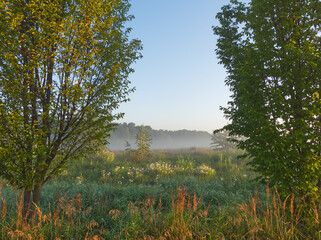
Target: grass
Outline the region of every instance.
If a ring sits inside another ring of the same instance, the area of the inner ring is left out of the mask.
[[[189,152],[169,152],[159,151],[150,156],[148,162],[132,162],[124,161],[126,153],[120,152],[114,155],[107,152],[97,154],[73,163],[62,178],[54,180],[44,186],[41,200],[31,221],[27,221],[22,214],[22,193],[3,183],[0,192],[0,239],[320,239],[319,206],[313,205],[309,210],[295,201],[295,196],[289,196],[285,199],[281,198],[276,189],[270,189],[249,180],[254,176],[246,167],[244,160],[236,159],[237,151],[215,152],[204,150]]]

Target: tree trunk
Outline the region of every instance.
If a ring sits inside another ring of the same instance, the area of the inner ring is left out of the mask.
[[[29,221],[35,213],[35,205],[38,205],[40,200],[41,192],[43,186],[43,182],[39,182],[34,188],[33,191],[27,191],[27,189],[24,193],[24,196],[22,210],[24,218],[28,220]]]
[[[42,181],[41,183],[39,183],[34,187],[33,196],[32,201],[33,199],[33,204],[34,204],[38,205],[40,200],[41,192],[43,185]]]
[[[23,199],[23,203],[22,210],[23,216],[25,216],[29,215],[30,210],[31,206],[31,190],[25,190],[24,193]]]

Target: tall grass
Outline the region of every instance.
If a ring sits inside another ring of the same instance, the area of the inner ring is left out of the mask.
[[[108,152],[91,159],[83,159],[67,170],[63,180],[55,180],[44,186],[39,206],[36,206],[31,220],[27,220],[22,213],[22,193],[3,183],[0,188],[0,239],[148,239],[294,239],[320,239],[320,207],[314,201],[309,207],[293,195],[282,199],[275,188],[258,190],[260,185],[249,180],[250,172],[245,165],[246,161],[236,158],[237,152],[214,152],[202,150],[201,152],[157,152],[148,162],[136,164],[124,161],[122,155],[109,156]],[[148,166],[153,168],[148,171],[144,171],[137,181],[130,182],[131,174],[138,169],[148,169]],[[117,169],[117,174],[110,174],[111,178],[102,182],[103,169],[106,174]],[[169,175],[164,171],[172,170]],[[197,172],[201,170],[209,174]],[[122,184],[117,184],[121,178]],[[157,173],[160,177],[156,181]]]
[[[320,223],[319,218],[319,211],[315,203],[309,210],[306,205],[296,203],[294,195],[289,195],[283,201],[275,187],[272,195],[268,186],[267,189],[267,198],[264,202],[259,199],[259,195],[257,194],[249,198],[249,202],[240,204],[235,209],[235,215],[229,215],[227,220],[231,223],[231,227],[227,235],[234,239],[278,239],[282,240],[297,239],[321,239]],[[307,217],[307,214],[303,213],[303,208],[313,213]]]
[[[261,200],[258,193],[250,197],[248,203],[236,204],[224,209],[218,206],[213,209],[211,201],[205,205],[203,199],[195,194],[188,193],[187,188],[179,187],[171,198],[170,204],[164,202],[162,198],[147,197],[140,201],[130,201],[125,208],[116,209],[110,208],[108,198],[92,199],[92,206],[87,206],[80,193],[72,198],[60,197],[44,212],[37,206],[32,218],[29,222],[22,214],[22,194],[16,202],[15,214],[8,216],[6,198],[2,198],[0,211],[1,239],[254,239],[321,239],[320,232],[319,210],[315,205],[310,209],[313,214],[311,218],[307,219],[302,210],[304,206],[295,203],[295,196],[291,195],[282,201],[277,190],[271,191],[267,187],[266,197]],[[100,219],[105,217],[105,222]]]
[[[180,188],[175,196],[173,197],[171,206],[169,211],[163,211],[161,198],[156,202],[155,200],[148,198],[144,201],[140,207],[132,203],[129,204],[128,208],[129,216],[129,220],[119,237],[122,239],[203,239],[207,237],[209,232],[209,226],[207,226],[207,218],[209,211],[209,204],[206,209],[199,209],[200,198],[199,200],[196,195],[188,196],[186,190]]]
[[[22,211],[23,193],[20,193],[18,201],[16,203],[16,209],[15,214],[11,216],[7,215],[7,209],[6,198],[2,198],[1,205],[1,216],[0,220],[1,232],[1,239],[26,239],[30,240],[37,239],[103,239],[98,235],[101,235],[102,231],[96,231],[95,228],[98,224],[93,220],[86,219],[92,209],[92,208],[83,209],[81,195],[79,194],[75,199],[70,199],[60,198],[52,208],[50,206],[46,214],[36,205],[31,219],[27,219],[26,215],[24,216]]]

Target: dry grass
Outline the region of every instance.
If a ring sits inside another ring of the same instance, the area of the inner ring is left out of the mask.
[[[93,220],[86,222],[81,222],[80,215],[86,216],[90,213],[91,209],[82,209],[82,201],[80,193],[75,199],[70,199],[60,198],[54,208],[49,210],[48,214],[44,214],[36,204],[32,218],[30,219],[23,215],[22,207],[23,201],[23,193],[21,193],[16,204],[16,211],[15,216],[7,216],[7,207],[5,198],[2,199],[1,206],[1,218],[0,218],[1,234],[0,239],[28,240],[61,239],[93,239],[97,240],[102,238],[95,234],[92,234],[92,230],[97,227],[97,223]],[[0,198],[1,196],[1,187],[0,189]]]
[[[149,197],[137,206],[131,202],[128,206],[128,211],[125,213],[117,209],[110,210],[108,213],[114,221],[119,222],[124,221],[128,216],[127,222],[119,234],[113,237],[116,239],[205,239],[207,232],[202,226],[202,221],[206,219],[209,210],[209,206],[204,210],[198,208],[200,200],[196,195],[188,196],[185,189],[178,189],[177,195],[173,198],[171,208],[169,212],[164,210],[162,204],[162,200],[155,201]],[[16,212],[13,220],[7,216],[6,201],[4,198],[1,207],[1,239],[29,239],[84,239],[103,239],[102,234],[108,230],[99,229],[99,225],[95,220],[91,220],[86,218],[92,210],[92,206],[85,209],[82,208],[82,199],[80,194],[73,199],[60,198],[56,203],[53,209],[49,209],[48,213],[44,214],[37,205],[31,220],[27,220],[22,213],[23,194],[20,194],[19,200],[16,205]],[[132,228],[132,223],[137,224],[137,228]],[[100,234],[96,234],[98,229]]]
[[[199,209],[200,199],[195,195],[189,196],[184,188],[179,188],[176,195],[172,200],[171,209],[168,211],[163,211],[161,198],[158,200],[158,204],[155,200],[148,198],[143,202],[140,208],[133,203],[129,204],[128,209],[130,216],[129,224],[124,229],[124,233],[118,237],[121,239],[125,238],[130,239],[206,239],[208,229],[204,228],[204,224],[207,219],[209,208],[209,204],[206,209]],[[140,226],[134,229],[132,226]]]
[[[92,206],[84,208],[81,193],[73,198],[62,197],[57,200],[54,206],[45,213],[36,205],[32,220],[27,220],[22,213],[22,194],[19,195],[14,216],[8,216],[8,212],[6,198],[2,199],[0,207],[0,220],[1,232],[0,239],[15,239],[19,240],[32,239],[102,239],[112,230],[100,225],[91,215],[93,208],[104,209],[109,218],[120,228],[111,236],[115,239],[167,239],[171,240],[198,239],[281,239],[320,239],[320,226],[318,205],[313,200],[308,219],[304,213],[305,208],[296,201],[295,196],[291,195],[282,200],[276,188],[272,192],[268,186],[265,200],[261,202],[259,194],[250,197],[248,203],[240,204],[228,211],[210,210],[210,204],[204,206],[201,199],[194,194],[189,195],[185,188],[179,188],[171,203],[167,208],[163,206],[162,199],[155,199],[148,197],[143,201],[136,203],[130,202],[126,210],[113,209],[106,211],[106,201],[98,201]]]
[[[321,239],[320,234],[319,214],[315,203],[313,200],[313,208],[308,211],[314,213],[308,217],[303,212],[304,205],[296,204],[295,197],[294,195],[289,195],[282,201],[277,189],[275,187],[272,196],[269,187],[267,189],[267,199],[263,204],[259,199],[258,195],[251,196],[248,203],[239,204],[233,217],[231,214],[228,218],[232,227],[228,235],[233,239],[272,239],[270,240],[278,239],[282,240],[297,239]]]

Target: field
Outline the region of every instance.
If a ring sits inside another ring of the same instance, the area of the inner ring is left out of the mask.
[[[162,151],[154,151],[144,160],[139,160],[133,157],[132,152],[125,151],[111,152],[103,149],[97,154],[73,161],[68,168],[62,171],[62,176],[51,181],[44,186],[40,203],[32,219],[28,222],[22,215],[22,202],[21,193],[2,181],[0,196],[0,222],[1,228],[0,239],[320,239],[319,209],[316,205],[307,210],[294,203],[295,195],[284,199],[279,196],[276,189],[271,189],[252,180],[256,176],[246,166],[247,160],[237,158],[242,152],[237,150],[223,151],[213,151],[209,149],[197,149]]]

